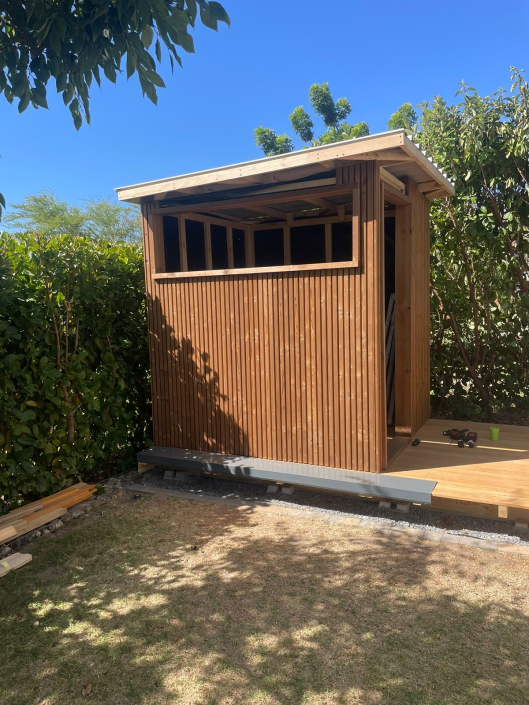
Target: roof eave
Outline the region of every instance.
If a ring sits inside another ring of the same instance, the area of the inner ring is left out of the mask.
[[[448,179],[418,147],[407,136],[404,130],[395,130],[336,143],[304,149],[293,152],[191,173],[173,177],[122,187],[115,189],[120,201],[139,203],[148,198],[196,187],[209,185],[269,174],[278,171],[298,168],[331,160],[344,160],[358,158],[365,154],[367,159],[370,155],[390,149],[401,148],[404,154],[420,164],[431,177],[439,183],[440,190],[446,191],[446,195],[454,195],[454,186]]]

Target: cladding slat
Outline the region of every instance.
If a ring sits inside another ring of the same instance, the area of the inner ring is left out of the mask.
[[[210,430],[209,403],[207,389],[207,365],[203,351],[207,350],[207,328],[204,324],[204,313],[207,303],[205,296],[205,283],[203,278],[197,288],[199,311],[200,312],[198,329],[199,333],[198,340],[198,350],[195,351],[195,357],[200,373],[199,377],[200,381],[199,397],[198,401],[201,411],[201,448],[207,450],[210,446],[209,440],[211,431]]]
[[[322,313],[321,309],[322,291],[321,285],[322,281],[321,273],[316,272],[314,277],[315,281],[314,294],[315,292],[315,320],[314,324],[315,332],[315,354],[316,364],[315,391],[317,407],[317,425],[316,429],[317,437],[317,465],[323,465],[324,461],[324,430],[326,415],[326,406],[324,408],[322,384],[325,370],[323,366],[323,351],[324,343],[322,333]]]
[[[230,437],[229,418],[228,395],[229,381],[228,377],[231,367],[229,364],[229,359],[232,353],[231,349],[228,349],[227,322],[226,290],[228,285],[228,281],[222,281],[218,280],[217,284],[218,298],[218,303],[217,314],[220,320],[219,332],[220,336],[219,349],[219,401],[221,424],[221,446],[226,453],[230,453]]]
[[[284,315],[283,326],[285,341],[285,415],[286,437],[286,459],[291,462],[295,456],[294,449],[292,419],[293,415],[292,408],[292,386],[291,382],[293,373],[293,367],[291,358],[292,354],[292,330],[290,312],[290,294],[293,275],[287,274],[282,280],[284,300],[283,317]]]
[[[260,284],[259,275],[251,278],[252,300],[252,314],[253,352],[252,357],[254,361],[255,378],[254,383],[254,389],[256,393],[256,437],[255,435],[256,448],[258,457],[264,457],[264,451],[263,436],[266,432],[266,428],[263,424],[264,412],[263,414],[262,385],[262,360],[259,330],[259,316],[258,293]]]
[[[311,464],[318,464],[318,438],[317,433],[318,425],[317,402],[317,371],[316,366],[317,362],[316,351],[316,335],[315,322],[316,318],[315,314],[316,310],[315,293],[317,277],[313,273],[308,277],[309,303],[309,310],[308,321],[310,341],[310,397],[311,419],[311,437],[312,441],[311,458]]]
[[[333,400],[333,453],[340,463],[340,438],[341,434],[339,401],[340,401],[339,353],[338,305],[338,278],[333,278],[330,280],[331,286],[331,295],[330,299],[331,309],[331,320],[332,324],[331,333],[332,347],[331,368],[334,373],[331,379]],[[343,172],[347,173],[345,168]]]

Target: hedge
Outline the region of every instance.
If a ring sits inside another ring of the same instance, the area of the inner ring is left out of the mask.
[[[148,352],[141,248],[136,245],[116,244],[77,237],[1,233],[0,238],[0,512],[22,499],[31,499],[54,492],[80,479],[92,480],[126,466],[136,449],[149,442],[150,400]]]

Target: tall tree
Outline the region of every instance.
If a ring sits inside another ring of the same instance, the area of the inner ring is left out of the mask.
[[[388,121],[388,129],[390,130],[405,129],[406,131],[411,133],[417,122],[418,117],[416,112],[411,103],[405,103],[394,113],[393,113]]]
[[[157,88],[165,85],[155,68],[162,60],[162,46],[168,52],[171,69],[175,61],[182,66],[180,51],[194,52],[194,42],[189,30],[194,27],[198,16],[206,27],[216,30],[219,22],[230,23],[228,14],[221,4],[212,0],[3,0],[0,9],[0,91],[10,103],[17,99],[19,113],[31,105],[35,108],[47,108],[47,87],[50,80],[54,79],[57,92],[61,93],[65,105],[69,107],[75,125],[78,130],[84,120],[90,123],[89,92],[93,79],[100,87],[102,75],[115,84],[125,58],[127,79],[137,74],[143,95],[157,103]],[[0,195],[0,208],[6,205]]]
[[[138,207],[119,204],[103,198],[87,200],[78,206],[60,200],[51,190],[34,195],[28,196],[20,203],[12,205],[10,212],[6,214],[5,221],[10,227],[45,235],[83,236],[113,242],[138,242],[141,238],[140,214]]]
[[[314,121],[308,112],[302,106],[296,107],[289,117],[293,132],[307,145],[316,146],[362,136],[369,134],[369,128],[366,122],[351,124],[346,121],[352,109],[349,101],[345,98],[341,98],[335,101],[331,93],[328,83],[312,85],[309,90],[309,103],[314,112],[323,122],[325,129],[323,133],[316,137]],[[254,130],[256,145],[260,147],[266,156],[290,152],[294,150],[294,140],[285,134],[279,135],[269,128],[259,127]]]

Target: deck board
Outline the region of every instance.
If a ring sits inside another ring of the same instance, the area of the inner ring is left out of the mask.
[[[393,462],[387,474],[395,476],[432,480],[438,482],[431,497],[461,500],[471,502],[492,504],[529,510],[529,427],[499,425],[500,431],[499,440],[495,442],[489,441],[489,424],[431,419],[414,436],[422,440],[418,447],[408,446]],[[469,428],[478,433],[478,445],[474,448],[459,448],[441,434],[447,428]]]

